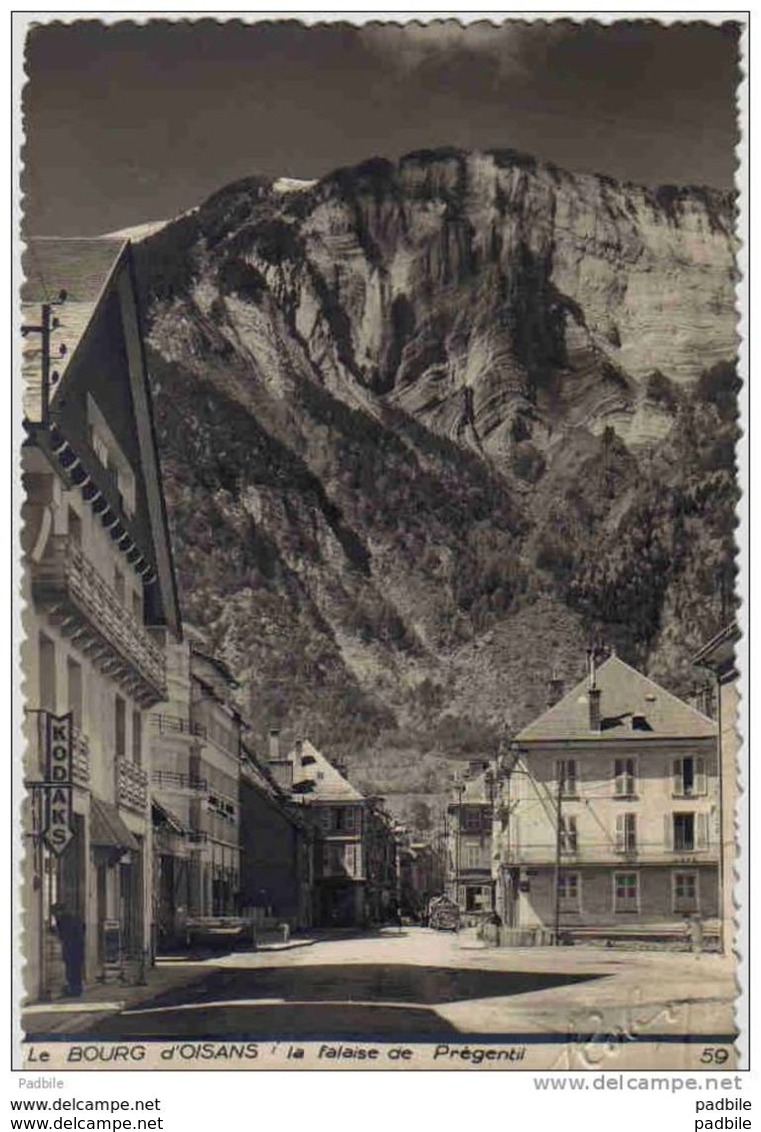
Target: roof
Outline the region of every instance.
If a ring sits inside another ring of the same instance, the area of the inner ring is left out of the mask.
[[[592,731],[589,725],[588,680],[581,681],[570,692],[516,735],[516,741],[625,740],[640,743],[647,738],[699,738],[716,736],[717,730],[714,721],[675,696],[616,656],[611,656],[596,671],[596,685],[600,693],[601,731]],[[636,729],[631,726],[634,716],[642,717],[642,725]]]
[[[302,740],[288,755],[293,762],[294,793],[303,794],[309,801],[364,801],[365,797],[343,776],[313,744],[307,740]],[[304,789],[309,783],[313,784],[311,789]]]
[[[38,320],[40,304],[56,300],[61,291],[66,291],[66,301],[55,307],[54,315],[60,324],[51,335],[53,361],[52,369],[62,376],[90,322],[99,300],[120,259],[126,242],[122,239],[36,237],[27,239],[22,261],[24,281],[21,287],[23,321]],[[36,335],[25,339],[23,355],[23,373],[25,388],[39,379],[40,340]],[[66,352],[61,359],[57,357],[60,346],[65,346]]]
[[[92,507],[103,498],[119,520],[111,531],[123,531],[137,548],[145,565],[146,619],[153,625],[167,624],[177,635],[182,631],[159,459],[133,263],[128,241],[97,238],[34,237],[27,240],[23,263],[26,279],[20,290],[26,330],[40,327],[40,303],[52,303],[63,290],[67,300],[53,307],[51,326],[51,384],[48,422],[42,412],[41,333],[27,333],[24,339],[23,371],[25,420],[32,442],[52,445],[62,469],[77,470],[79,484],[95,484]],[[89,426],[94,405],[134,477],[135,501],[128,514],[113,475],[94,448]],[[57,357],[61,346],[67,347],[64,357]]]

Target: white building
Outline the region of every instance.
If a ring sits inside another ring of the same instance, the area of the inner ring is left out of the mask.
[[[514,927],[539,927],[563,933],[668,935],[684,931],[686,917],[698,915],[715,934],[718,927],[718,867],[720,847],[719,774],[715,723],[613,655],[526,728],[516,736],[518,759],[502,788],[503,828],[501,854],[506,920]]]
[[[146,712],[166,695],[164,641],[181,631],[129,248],[106,240],[31,240],[25,263],[24,317],[28,328],[25,373],[26,438],[21,455],[25,498],[22,511],[24,638],[22,649],[26,723],[23,888],[25,981],[28,998],[48,997],[61,991],[60,949],[51,928],[51,905],[63,901],[85,924],[85,981],[149,959],[151,943],[151,828],[148,786],[150,767]],[[48,384],[41,385],[40,326],[51,326],[53,352],[63,343],[68,350]],[[66,303],[51,308],[48,296],[67,290]],[[63,753],[57,770],[50,765],[55,752]],[[67,753],[69,722],[73,757]]]

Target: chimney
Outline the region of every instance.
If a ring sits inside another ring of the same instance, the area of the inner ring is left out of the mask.
[[[551,707],[562,699],[565,691],[564,681],[559,677],[553,668],[552,675],[547,686],[547,708]]]
[[[277,729],[270,729],[269,734],[269,762],[278,762],[280,759],[280,731]]]
[[[589,716],[589,729],[594,732],[601,732],[601,693],[596,683],[596,663],[594,650],[590,649],[588,654],[589,660],[589,681],[588,694]]]

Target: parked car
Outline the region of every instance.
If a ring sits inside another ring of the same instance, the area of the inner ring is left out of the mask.
[[[185,930],[187,946],[191,948],[230,949],[243,944],[252,946],[254,941],[253,922],[245,918],[220,916],[221,917],[188,917]]]
[[[428,924],[432,929],[442,931],[458,931],[460,924],[460,909],[455,902],[443,895],[430,900],[428,908]]]

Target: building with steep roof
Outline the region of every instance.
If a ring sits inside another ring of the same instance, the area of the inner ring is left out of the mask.
[[[399,904],[398,855],[392,820],[378,799],[364,796],[332,762],[308,740],[298,740],[285,759],[271,757],[270,767],[281,783],[289,783],[290,795],[303,806],[316,831],[314,873],[314,922],[316,926],[359,926],[372,922],[383,922]]]
[[[59,902],[83,922],[85,930],[85,980],[140,967],[150,958],[152,935],[151,869],[152,835],[149,795],[150,754],[145,713],[167,695],[165,646],[182,634],[129,245],[107,240],[29,240],[24,260],[24,419],[22,529],[26,722],[24,830],[28,838],[24,864],[25,980],[30,999],[52,997],[63,982],[51,908]]]
[[[598,667],[591,658],[588,676],[519,733],[501,793],[501,887],[505,918],[511,926],[546,928],[558,934],[672,934],[684,931],[686,918],[698,916],[715,932],[718,914],[719,810],[719,776],[716,723],[613,655]]]

